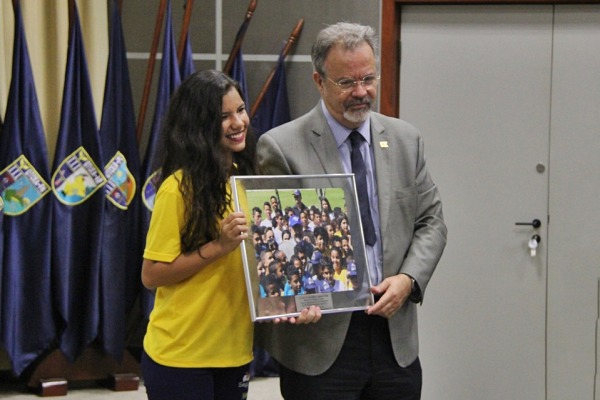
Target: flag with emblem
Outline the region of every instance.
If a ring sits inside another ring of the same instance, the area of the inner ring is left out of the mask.
[[[4,221],[0,225],[3,232],[4,253],[0,262],[4,267],[2,273],[0,309],[0,339],[10,358],[13,371],[18,375],[49,348],[56,335],[52,309],[50,279],[51,269],[50,265],[52,197],[50,193],[50,172],[46,144],[19,3],[14,2],[15,25],[12,76],[3,131],[0,135],[0,211],[3,207]]]
[[[158,189],[157,185],[159,178],[159,166],[158,154],[162,141],[160,134],[162,118],[166,111],[171,94],[181,83],[180,73],[172,26],[171,11],[171,2],[168,0],[165,18],[165,26],[162,57],[154,114],[148,142],[143,162],[141,175],[143,180],[142,194],[141,219],[140,225],[144,239],[148,229],[151,215],[154,205],[154,200]],[[144,315],[148,318],[153,307],[154,301],[154,295],[145,289],[142,298],[142,307]]]
[[[101,311],[99,335],[100,341],[105,351],[118,361],[121,361],[125,347],[128,314],[139,291],[139,280],[141,264],[141,246],[138,226],[139,216],[139,197],[137,193],[140,169],[132,94],[121,20],[116,0],[113,0],[111,16],[110,47],[100,130],[104,171],[107,182],[104,187],[105,201],[104,224],[100,265],[100,297]]]
[[[268,130],[290,121],[290,115],[285,67],[285,57],[283,53],[279,57],[273,78],[252,120],[252,126],[257,130],[257,138]]]
[[[61,115],[51,184],[55,199],[53,206],[52,252],[53,288],[58,313],[62,321],[60,328],[59,347],[71,362],[98,336],[100,313],[100,266],[104,211],[106,199],[104,187],[107,181],[103,173],[101,150],[78,12],[75,4],[71,21]]]

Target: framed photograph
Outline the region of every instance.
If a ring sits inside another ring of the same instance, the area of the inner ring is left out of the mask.
[[[251,226],[251,234],[241,245],[252,321],[297,316],[303,309],[312,305],[318,305],[324,313],[346,312],[364,309],[374,303],[360,218],[355,183],[353,174],[331,174],[325,175],[263,176],[231,176],[232,194],[236,209],[245,213]]]

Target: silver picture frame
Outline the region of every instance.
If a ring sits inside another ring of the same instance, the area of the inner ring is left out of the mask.
[[[240,246],[242,254],[249,303],[252,321],[270,320],[276,318],[297,316],[303,309],[312,305],[320,306],[322,314],[364,310],[374,303],[361,223],[354,174],[323,174],[319,175],[288,175],[232,176],[230,180],[235,209],[245,213],[252,231]],[[291,238],[285,241],[259,240],[259,234],[269,228],[254,228],[253,211],[257,206],[262,212],[265,202],[270,202],[271,197],[275,198],[283,214],[287,208],[290,215],[288,223]],[[314,234],[315,226],[306,226],[306,217],[303,224],[298,215],[289,210],[295,203],[299,191],[302,201],[309,209],[313,206],[320,211],[323,198],[327,199],[330,205],[329,215],[340,216],[340,225],[345,226],[343,219],[347,221],[348,229],[328,234],[327,240],[323,239],[323,229],[317,229],[317,239]],[[277,249],[286,255],[285,261],[277,263],[272,254]],[[301,232],[302,237],[298,237],[292,232]]]

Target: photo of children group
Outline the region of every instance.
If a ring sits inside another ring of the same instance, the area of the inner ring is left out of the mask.
[[[357,270],[352,247],[350,227],[345,209],[343,190],[330,188],[326,191],[317,189],[262,191],[258,191],[248,195],[248,201],[252,214],[251,226],[254,254],[256,258],[260,297],[292,296],[315,293],[326,293],[348,291],[357,288]]]
[[[322,174],[324,175],[270,176],[232,176],[231,181],[232,192],[237,210],[243,210],[249,222],[251,232],[241,248],[243,257],[252,320],[270,319],[282,316],[295,316],[301,310],[312,305],[319,306],[322,313],[333,313],[365,309],[375,303],[370,287],[370,283],[363,239],[360,230],[360,220],[353,217],[359,207],[352,174]]]

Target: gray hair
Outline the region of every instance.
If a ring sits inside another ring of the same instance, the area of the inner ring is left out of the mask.
[[[354,23],[340,22],[329,26],[320,31],[312,47],[311,56],[314,70],[318,72],[321,76],[325,76],[324,64],[329,51],[333,47],[339,45],[345,50],[353,50],[357,48],[365,42],[373,49],[373,53],[377,54],[377,43],[375,31],[372,27]]]

